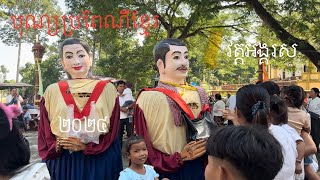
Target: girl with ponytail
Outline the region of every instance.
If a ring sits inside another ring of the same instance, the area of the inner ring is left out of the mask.
[[[265,89],[255,85],[248,85],[239,89],[236,96],[236,110],[240,125],[241,124],[252,124],[264,126],[267,129],[270,122],[269,115],[270,97],[268,93]]]
[[[235,113],[228,111],[224,111],[224,117],[233,121],[235,124],[249,126],[254,125],[258,125],[268,129],[271,134],[277,139],[282,146],[284,160],[282,168],[278,173],[274,180],[284,180],[282,179],[292,180],[294,179],[295,171],[295,164],[297,156],[296,143],[288,132],[282,128],[278,126],[272,125],[270,121],[270,97],[267,91],[263,87],[256,85],[246,85],[239,89],[236,95],[236,109]]]

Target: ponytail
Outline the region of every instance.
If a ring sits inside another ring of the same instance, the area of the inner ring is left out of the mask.
[[[268,109],[266,107],[265,103],[262,101],[258,101],[257,103],[253,105],[251,109],[252,113],[252,124],[266,126],[264,127],[268,127],[269,119],[268,121],[269,114]]]
[[[236,95],[236,106],[237,108],[245,119],[248,124],[251,124],[263,126],[264,128],[268,128],[268,125],[270,121],[269,106],[270,108],[270,97],[268,93],[263,87],[255,85],[248,85],[241,87],[238,91]]]

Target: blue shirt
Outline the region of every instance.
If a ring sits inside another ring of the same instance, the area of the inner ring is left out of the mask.
[[[132,170],[133,169],[127,168],[120,172],[120,176],[118,180],[154,180],[155,177],[159,177],[159,174],[156,173],[154,169],[150,166],[145,164],[144,166],[146,170],[146,173],[143,175],[137,173]]]
[[[31,120],[31,116],[29,112],[27,111],[23,116],[23,117],[26,122],[29,122]]]

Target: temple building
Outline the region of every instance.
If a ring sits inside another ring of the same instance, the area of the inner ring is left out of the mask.
[[[318,69],[310,62],[308,62],[304,64],[296,64],[296,69],[294,72],[288,70],[275,68],[270,63],[265,69],[267,76],[268,74],[267,78],[264,77],[263,81],[267,80],[270,80],[276,82],[280,87],[281,88],[285,86],[287,86],[291,84],[295,84],[300,86],[303,87],[306,92],[308,92],[314,87],[320,88],[320,73]],[[228,93],[232,94],[236,94],[237,89],[247,84],[229,84],[227,85],[217,86],[213,87],[213,94],[219,93],[223,94],[223,95]],[[254,83],[258,80],[254,80],[256,81],[250,83]]]

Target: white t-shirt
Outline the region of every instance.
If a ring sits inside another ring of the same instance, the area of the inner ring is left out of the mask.
[[[143,175],[139,174],[135,172],[131,169],[130,168],[126,168],[126,169],[120,172],[120,176],[118,180],[154,180],[155,177],[159,177],[159,173],[158,175],[155,170],[150,166],[145,164],[144,166],[146,171],[147,172]]]
[[[119,96],[119,103],[120,107],[122,107],[126,101],[135,101],[135,100],[132,95],[132,92],[131,94],[129,93],[126,94],[124,93],[123,92],[124,96]],[[120,111],[120,119],[123,119],[128,118],[128,114]]]
[[[281,127],[287,131],[291,136],[292,138],[295,142],[301,140],[299,141],[303,141],[302,137],[299,135],[295,129],[291,127],[287,124],[284,124],[279,127]]]
[[[212,115],[215,116],[223,116],[223,112],[222,111],[218,111],[219,109],[221,110],[225,110],[225,104],[222,100],[218,100],[213,106],[213,108]]]
[[[50,180],[50,175],[46,165],[46,163],[32,163],[30,164],[25,166],[21,168],[16,171],[14,176],[9,179],[11,180],[22,180],[20,179],[28,180]]]
[[[283,165],[281,169],[278,173],[274,180],[294,180],[295,178],[295,164],[297,155],[296,144],[296,143],[286,129],[282,127],[274,125],[271,125],[269,128],[270,133],[276,138],[281,145],[282,147],[283,158],[284,160]]]
[[[17,104],[18,106],[21,110],[22,112],[21,102],[23,102],[23,98],[19,95],[18,99],[17,100]],[[10,93],[6,98],[6,104],[8,104],[12,101],[13,97]]]
[[[230,95],[229,102],[228,104],[230,105],[228,106],[231,111],[235,111],[236,103],[236,95],[232,95],[231,97]]]
[[[287,131],[291,136],[292,138],[295,142],[298,141],[303,141],[302,137],[299,135],[295,129],[291,127],[287,124],[282,124],[284,125],[280,125],[280,127]],[[304,161],[300,162],[302,163],[301,165],[302,169],[302,173],[298,174],[295,174],[295,180],[304,180],[305,175],[304,168]]]
[[[307,107],[308,111],[310,111],[319,115],[320,115],[320,98],[318,97],[317,97],[313,99],[309,99]]]
[[[123,93],[124,94],[130,94],[132,97],[132,90],[130,88],[126,88]]]

